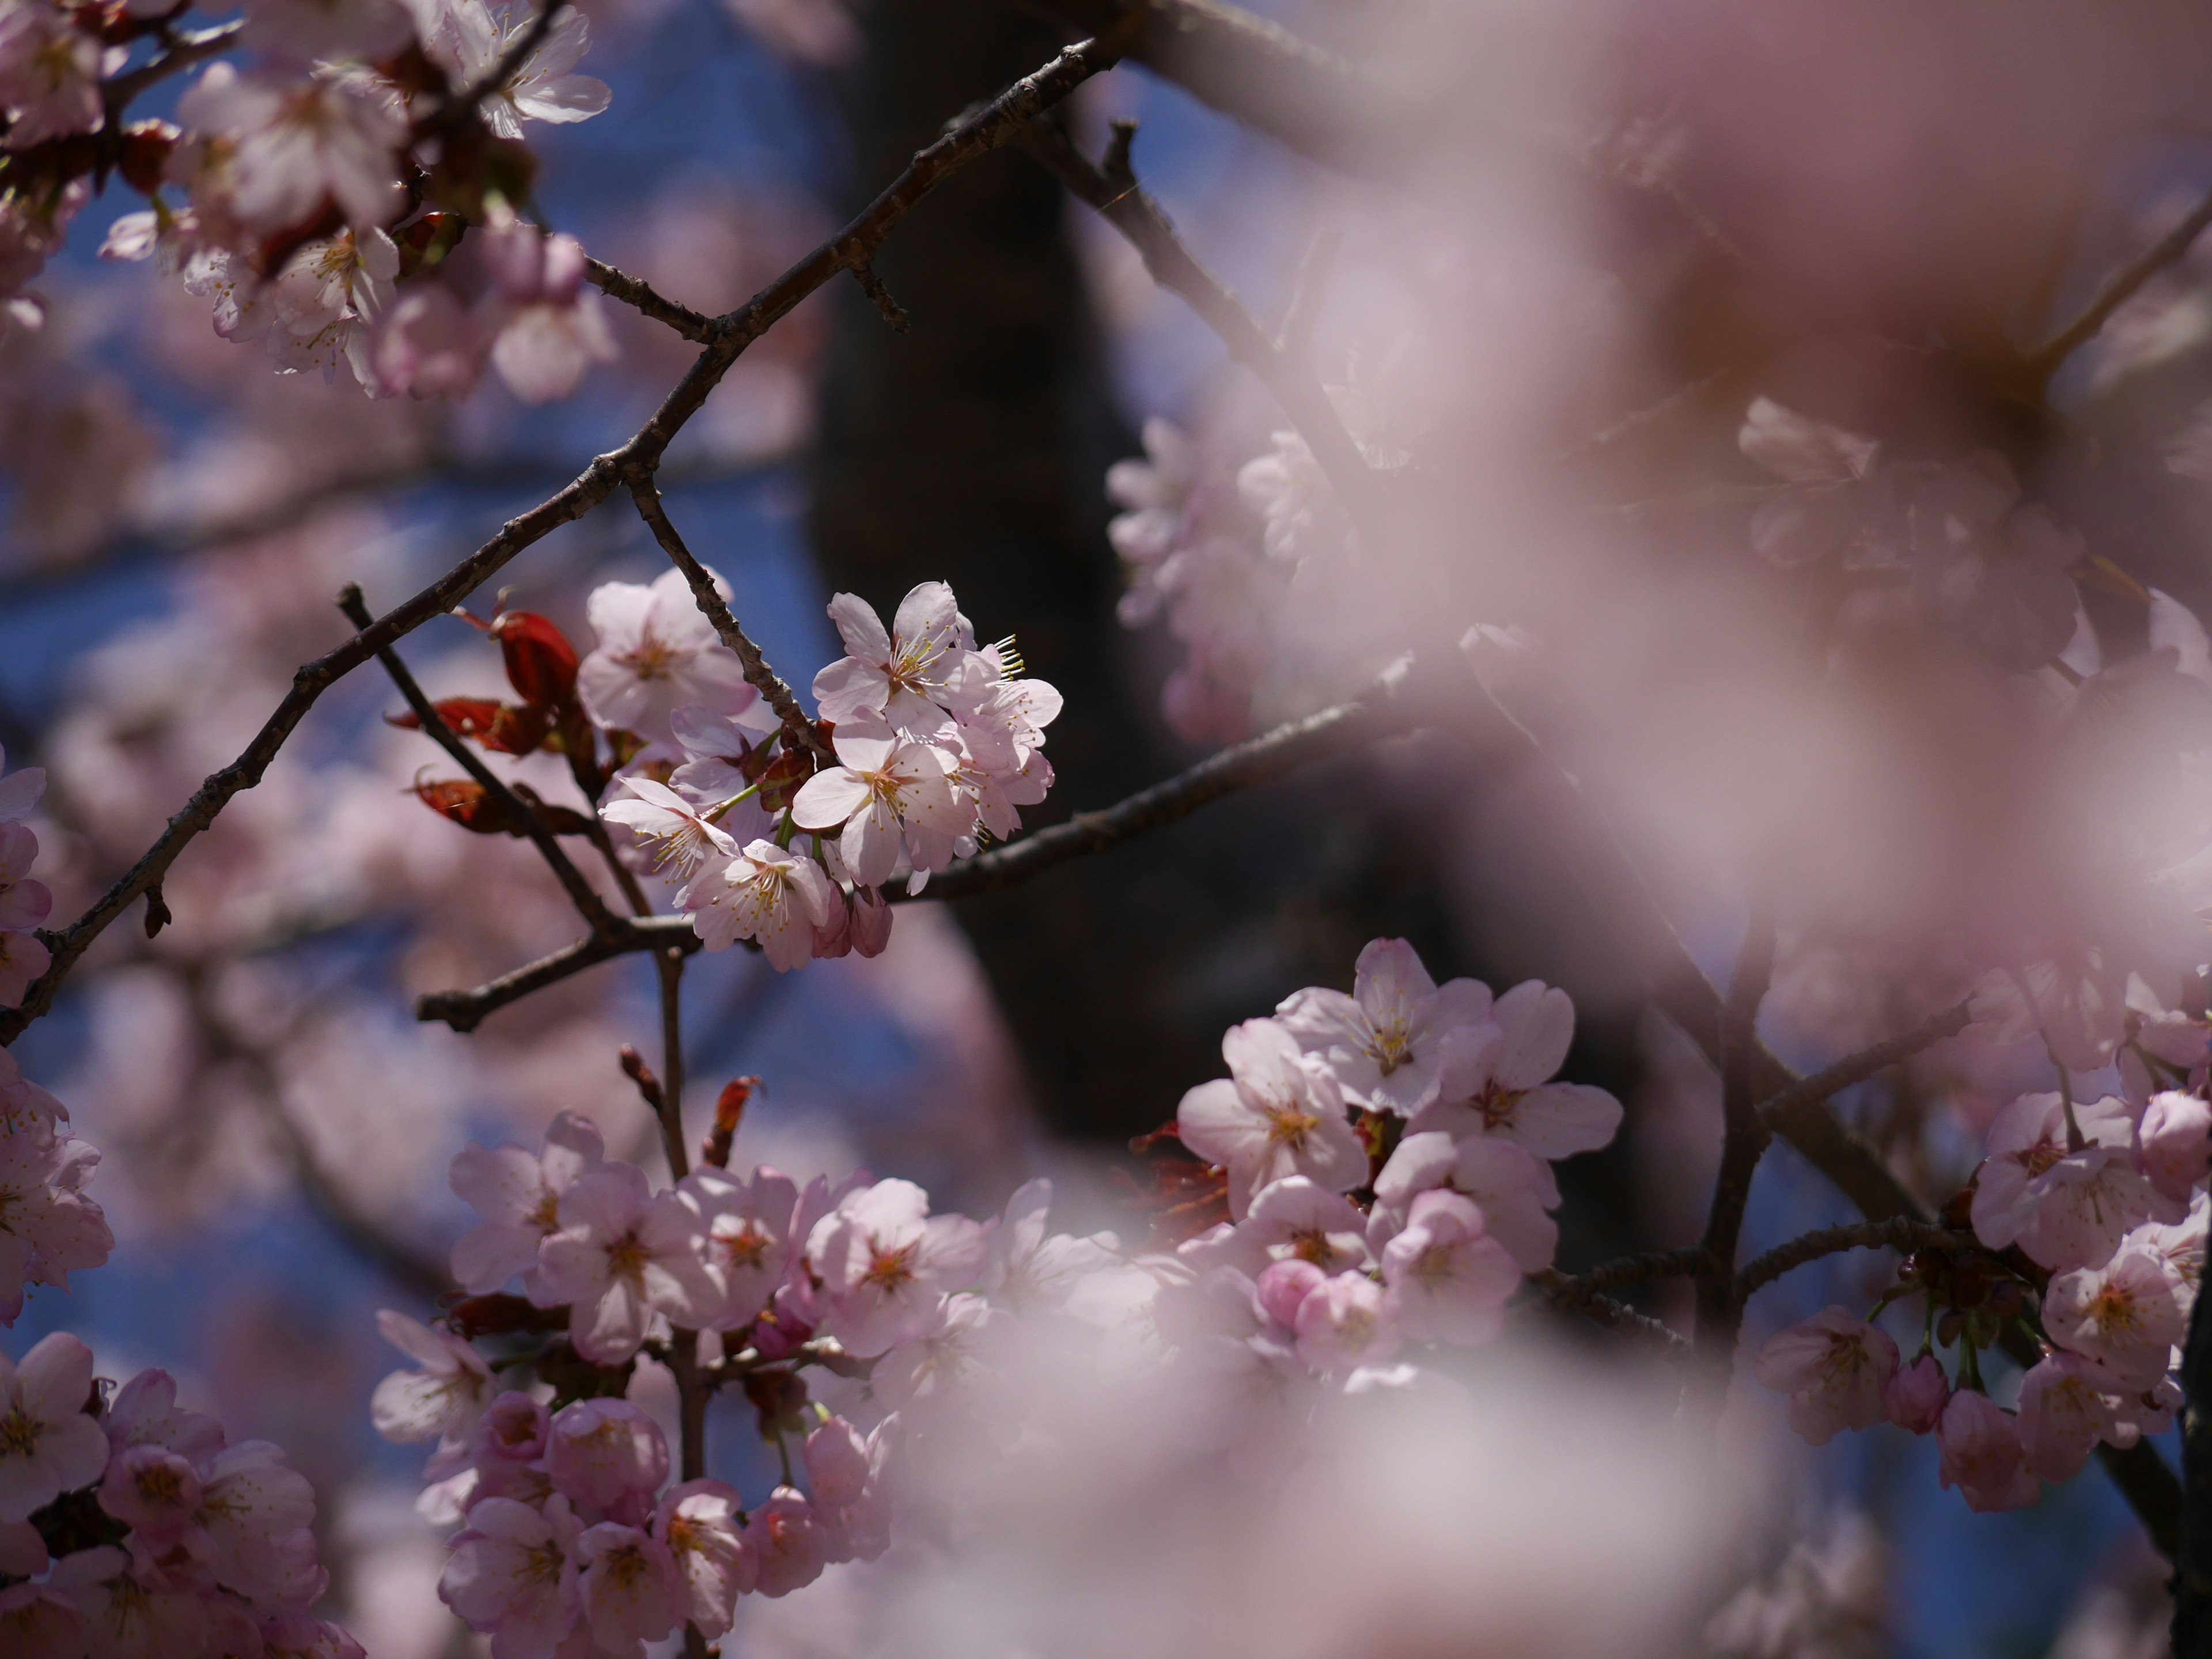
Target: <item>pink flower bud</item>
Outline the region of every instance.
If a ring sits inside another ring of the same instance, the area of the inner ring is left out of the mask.
[[[2142,1170],[2161,1195],[2185,1203],[2196,1184],[2204,1179],[2212,1164],[2212,1103],[2195,1095],[2171,1090],[2154,1096],[2145,1110],[2138,1130],[2138,1160]]]
[[[1945,1373],[1932,1352],[1897,1370],[1882,1387],[1882,1397],[1891,1424],[1914,1434],[1928,1434],[1936,1429],[1949,1396],[1949,1385]]]
[[[1325,1281],[1326,1275],[1312,1262],[1295,1257],[1273,1262],[1260,1274],[1253,1293],[1255,1310],[1262,1317],[1288,1331],[1296,1328],[1298,1309],[1307,1296]]]
[[[854,950],[865,958],[878,956],[886,948],[892,924],[892,910],[878,889],[861,886],[854,890],[850,933]]]

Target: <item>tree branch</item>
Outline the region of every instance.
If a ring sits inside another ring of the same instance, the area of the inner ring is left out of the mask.
[[[2073,353],[2096,336],[2113,313],[2157,273],[2183,258],[2203,232],[2212,224],[2212,194],[2209,196],[2138,258],[2111,276],[2081,314],[2028,354],[2027,363],[2036,386],[2041,386]]]
[[[1414,730],[1422,720],[1393,688],[1378,684],[1359,699],[1332,707],[1220,751],[1177,775],[1105,809],[1078,814],[1069,821],[959,863],[930,878],[921,896],[953,899],[1011,886],[1071,859],[1106,849],[1188,816],[1199,807],[1237,790],[1272,781],[1305,765],[1356,749],[1380,738]]]
[[[1708,1368],[1719,1376],[1724,1394],[1741,1328],[1741,1301],[1732,1278],[1744,1215],[1756,1170],[1771,1139],[1771,1130],[1758,1110],[1752,1074],[1752,1050],[1758,1045],[1757,1013],[1771,985],[1776,951],[1775,895],[1769,882],[1755,878],[1746,926],[1719,1033],[1724,1127],[1722,1153],[1701,1249],[1720,1272],[1700,1279],[1697,1289],[1696,1344]]]
[[[1752,1260],[1735,1279],[1736,1296],[1742,1300],[1796,1267],[1832,1255],[1858,1249],[1887,1249],[1906,1255],[1926,1248],[1988,1252],[1973,1234],[1904,1218],[1893,1218],[1884,1221],[1851,1224],[1814,1231],[1790,1241]]]
[[[689,550],[666,514],[653,477],[641,471],[629,479],[630,490],[641,518],[685,579],[702,612],[710,620],[724,644],[738,657],[744,678],[777,714],[790,743],[834,762],[835,757],[813,720],[808,718],[788,686],[773,670],[757,645],[745,635],[716,586],[712,575]]]
[[[1690,1341],[1663,1323],[1622,1304],[1551,1268],[1528,1276],[1543,1301],[1554,1307],[1583,1315],[1603,1327],[1636,1338],[1675,1357],[1688,1352]]]
[[[660,295],[647,283],[586,255],[585,267],[586,278],[610,297],[633,307],[647,318],[665,324],[687,340],[703,343],[712,320],[706,316]]]
[[[484,763],[448,726],[392,647],[386,645],[375,654],[426,733],[452,757],[524,830],[595,935],[610,933],[618,920],[562,850],[532,801],[524,799]],[[339,608],[359,630],[374,625],[358,584],[349,584],[340,592]]]
[[[1878,1042],[1780,1091],[1760,1103],[1758,1114],[1772,1125],[1802,1112],[1807,1106],[1817,1107],[1845,1089],[1853,1086],[1961,1031],[1971,1022],[1970,1002],[1963,1000],[1901,1036]]]
[[[699,938],[686,916],[658,916],[620,921],[610,934],[589,936],[478,987],[426,994],[417,999],[416,1014],[418,1022],[442,1022],[456,1031],[471,1032],[489,1013],[605,961],[637,951],[678,949],[688,954],[702,948]]]

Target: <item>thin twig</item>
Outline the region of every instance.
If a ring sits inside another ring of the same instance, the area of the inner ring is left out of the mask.
[[[1714,1274],[1716,1264],[1701,1245],[1668,1251],[1643,1254],[1617,1259],[1577,1274],[1562,1277],[1548,1288],[1554,1300],[1563,1302],[1574,1295],[1606,1293],[1666,1278],[1705,1278]]]
[[[775,712],[791,743],[834,762],[834,755],[814,722],[807,717],[787,684],[776,674],[758,647],[744,631],[719,591],[713,575],[692,554],[668,518],[654,482],[648,474],[640,473],[630,478],[630,489],[641,519],[688,582],[699,609],[712,623],[723,643],[738,657],[744,676]]]
[[[2112,314],[2157,273],[2183,258],[2208,225],[2212,227],[2212,194],[2209,196],[2139,258],[2111,276],[2085,309],[2074,319],[2027,354],[2027,365],[2036,386],[2041,386],[2070,356],[2100,332]]]
[[[1691,1346],[1686,1339],[1663,1323],[1583,1286],[1554,1269],[1544,1269],[1528,1276],[1545,1302],[1557,1308],[1579,1314],[1606,1328],[1638,1339],[1674,1356],[1685,1353]]]
[[[665,324],[685,339],[702,343],[712,320],[705,315],[660,295],[647,283],[587,255],[585,261],[586,277],[610,297],[629,306],[647,318]]]
[[[1760,1103],[1758,1115],[1775,1127],[1805,1107],[1820,1105],[1845,1089],[1850,1088],[1963,1030],[1972,1019],[1969,1001],[1964,1000],[1929,1018],[1911,1031],[1872,1045],[1784,1088]]]
[[[959,863],[931,878],[922,896],[931,898],[957,898],[1010,886],[1071,859],[1106,849],[1190,815],[1199,807],[1236,791],[1274,780],[1304,766],[1339,755],[1381,738],[1415,730],[1422,718],[1389,688],[1378,685],[1361,698],[1328,708],[1226,749],[1172,777],[1103,810],[1077,814],[1066,822]]]
[[[101,84],[101,93],[111,125],[119,125],[118,116],[132,100],[152,85],[232,47],[244,30],[246,19],[240,18],[169,40],[163,51],[143,64]]]
[[[1701,1279],[1698,1287],[1696,1344],[1711,1371],[1727,1376],[1741,1328],[1741,1304],[1731,1277],[1753,1179],[1771,1138],[1771,1129],[1757,1109],[1752,1069],[1758,1012],[1771,983],[1777,942],[1775,896],[1771,882],[1755,881],[1720,1033],[1724,1131],[1720,1163],[1701,1246],[1706,1258],[1723,1267],[1723,1273]]]
[[[655,963],[659,976],[663,1053],[658,1117],[672,1180],[682,1180],[689,1172],[688,1153],[683,1126],[682,1106],[684,1072],[680,1001],[681,981],[685,953],[680,945],[670,945],[655,951]]]
[[[386,646],[375,654],[420,724],[422,731],[453,757],[505,811],[510,822],[520,823],[594,934],[610,933],[617,924],[615,915],[563,851],[532,801],[522,798],[486,765],[449,726],[392,647]],[[358,584],[349,584],[340,592],[339,608],[357,629],[366,629],[374,623]]]
[[[1743,1299],[1794,1268],[1826,1256],[1857,1249],[1889,1249],[1905,1254],[1931,1249],[1982,1251],[1986,1249],[1972,1234],[1899,1217],[1882,1221],[1855,1223],[1810,1232],[1753,1259],[1735,1278],[1735,1291]]]
[[[689,953],[701,948],[701,941],[686,916],[660,916],[620,922],[609,935],[587,937],[477,987],[427,994],[417,999],[415,1015],[420,1022],[442,1022],[456,1031],[471,1032],[489,1013],[598,964],[626,954],[677,947]]]
[[[909,331],[911,320],[908,313],[891,294],[882,278],[870,264],[863,264],[854,268],[854,274],[859,285],[886,322],[897,332],[903,334]]]

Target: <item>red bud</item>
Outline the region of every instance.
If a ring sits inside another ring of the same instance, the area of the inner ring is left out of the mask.
[[[538,707],[507,706],[492,699],[454,698],[439,701],[434,706],[441,718],[456,735],[474,739],[488,750],[520,756],[532,752],[542,744],[551,725],[551,711]],[[420,729],[420,722],[411,712],[386,717],[388,723],[404,729]]]
[[[495,618],[488,632],[501,644],[510,683],[527,703],[542,708],[559,708],[574,701],[579,664],[578,653],[562,631],[545,617],[528,611],[504,611]]]

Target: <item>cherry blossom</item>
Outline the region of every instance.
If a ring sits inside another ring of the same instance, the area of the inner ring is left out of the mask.
[[[665,785],[650,778],[633,775],[617,779],[618,787],[628,793],[607,801],[599,809],[601,817],[629,830],[648,848],[655,872],[671,871],[687,880],[708,865],[718,868],[738,854],[738,846],[710,817]],[[724,939],[720,949],[732,941]]]
[[[1286,1255],[1311,1261],[1326,1274],[1364,1267],[1367,1264],[1366,1218],[1351,1201],[1300,1175],[1272,1182],[1255,1195],[1244,1218],[1236,1228],[1241,1242],[1256,1252],[1256,1265]]]
[[[744,1537],[758,1563],[757,1591],[766,1597],[778,1597],[805,1586],[818,1577],[827,1561],[827,1541],[805,1496],[788,1486],[777,1487],[768,1500],[750,1511]]]
[[[2212,1170],[2212,1104],[2200,1096],[2170,1090],[2153,1096],[2145,1109],[2137,1128],[2138,1160],[2144,1173],[2160,1194],[2168,1200],[2188,1202],[2192,1191]]]
[[[371,1400],[371,1419],[384,1438],[404,1443],[437,1437],[457,1443],[471,1430],[495,1389],[492,1372],[467,1341],[388,1309],[379,1312],[378,1327],[386,1338],[422,1369],[392,1372],[380,1382]]]
[[[1382,1286],[1360,1273],[1345,1273],[1328,1279],[1309,1292],[1298,1307],[1294,1326],[1299,1358],[1317,1370],[1343,1373],[1389,1361],[1401,1342],[1393,1302]]]
[[[1251,1299],[1255,1314],[1284,1331],[1294,1334],[1298,1311],[1306,1297],[1325,1283],[1329,1275],[1311,1261],[1294,1256],[1274,1261],[1262,1269],[1253,1284]]]
[[[1963,1388],[1952,1395],[1936,1431],[1940,1450],[1939,1480],[1945,1488],[1957,1487],[1971,1509],[1987,1513],[2018,1508],[2036,1501],[2041,1485],[2029,1462],[2017,1423],[1979,1391]]]
[[[2069,1151],[2063,1102],[2057,1094],[2030,1094],[2015,1100],[1993,1119],[1970,1214],[1978,1237],[1995,1249],[2016,1242],[2035,1261],[2051,1268],[2102,1266],[2130,1229],[2145,1220],[2179,1221],[2183,1207],[2162,1197],[2133,1164],[2133,1124],[2125,1103],[2114,1097],[2077,1107],[2075,1115],[2087,1143],[2080,1151]]]
[[[240,75],[229,63],[212,64],[179,102],[179,115],[189,132],[222,137],[222,161],[204,162],[194,183],[195,204],[235,217],[257,232],[279,232],[311,219],[324,199],[333,198],[355,230],[362,232],[389,223],[403,204],[395,154],[408,142],[409,128],[398,94],[389,84],[359,69],[321,68],[304,81]]]
[[[1336,1077],[1346,1100],[1355,1106],[1411,1116],[1437,1097],[1445,1036],[1462,1027],[1480,1027],[1492,1013],[1488,988],[1472,979],[1455,979],[1437,988],[1411,945],[1403,939],[1377,939],[1366,945],[1357,961],[1352,995],[1318,988],[1297,991],[1277,1007],[1275,1018],[1306,1052],[1322,1058]]]
[[[8,131],[0,146],[20,152],[55,137],[100,131],[106,122],[99,84],[105,54],[97,33],[82,26],[73,14],[42,4],[18,3],[0,10],[0,106],[8,116]]]
[[[1561,1202],[1557,1182],[1548,1165],[1508,1141],[1480,1136],[1455,1143],[1443,1131],[1430,1130],[1407,1134],[1374,1182],[1376,1202],[1370,1221],[1370,1248],[1382,1249],[1405,1224],[1416,1194],[1432,1188],[1448,1188],[1474,1200],[1482,1212],[1486,1233],[1504,1249],[1523,1272],[1534,1273],[1551,1265],[1558,1247],[1558,1225],[1547,1212]]]
[[[218,1583],[256,1601],[301,1610],[319,1595],[327,1579],[314,1562],[313,1491],[306,1479],[286,1465],[282,1448],[266,1441],[247,1441],[228,1447],[216,1455],[203,1479],[202,1504],[184,1540],[188,1552],[204,1563]]]
[[[2189,1297],[2185,1287],[2164,1256],[2146,1249],[2130,1249],[2116,1254],[2101,1267],[2075,1269],[2053,1276],[2044,1300],[2043,1324],[2055,1342],[2105,1367],[2119,1382],[2137,1388],[2149,1388],[2166,1373],[2172,1347],[2182,1340],[2186,1328]]]
[[[0,748],[0,823],[15,823],[26,818],[42,798],[47,781],[45,769],[33,767],[7,770],[4,748]]]
[[[844,906],[844,899],[814,859],[779,848],[773,840],[756,839],[732,855],[702,869],[684,890],[681,902],[690,911],[694,929],[710,950],[727,948],[740,938],[756,939],[774,969],[783,973],[802,966],[814,956],[817,934]]]
[[[736,1597],[757,1589],[759,1568],[745,1534],[745,1515],[737,1493],[723,1482],[699,1479],[673,1486],[663,1498],[654,1516],[653,1533],[670,1553],[683,1588],[679,1615],[710,1639],[730,1630]]]
[[[875,611],[856,594],[835,594],[828,609],[848,653],[817,672],[812,690],[823,718],[843,726],[872,714],[883,718],[896,732],[926,739],[945,724],[945,678],[962,663],[966,634],[951,589],[940,580],[919,583],[902,600],[888,632]]]
[[[643,1529],[615,1522],[601,1522],[586,1528],[577,1540],[575,1553],[580,1566],[579,1586],[586,1620],[600,1651],[628,1659],[641,1659],[645,1643],[666,1636],[674,1626],[684,1592],[672,1557],[666,1547]]]
[[[1516,986],[1495,1000],[1486,1024],[1452,1030],[1442,1041],[1438,1105],[1418,1115],[1414,1127],[1494,1136],[1512,1142],[1539,1158],[1557,1159],[1602,1147],[1611,1142],[1623,1119],[1623,1108],[1608,1092],[1590,1086],[1551,1081],[1572,1044],[1573,1005],[1564,992],[1532,980]]]
[[[175,1381],[166,1370],[150,1370],[139,1372],[122,1386],[109,1404],[102,1426],[117,1453],[133,1447],[153,1446],[178,1453],[197,1466],[208,1465],[224,1447],[224,1432],[216,1419],[177,1406]]]
[[[742,1330],[752,1323],[784,1279],[792,1258],[791,1231],[798,1201],[798,1188],[789,1178],[770,1169],[757,1169],[750,1181],[738,1181],[720,1169],[702,1168],[692,1171],[676,1185],[677,1195],[699,1218],[707,1265],[719,1291],[717,1305],[703,1322],[719,1330]]]
[[[586,260],[581,246],[572,236],[544,234],[538,228],[508,217],[497,217],[482,234],[485,259],[495,275],[495,297],[478,325],[495,332],[489,359],[517,398],[529,405],[550,402],[571,394],[591,364],[613,362],[618,356],[597,289],[586,283]],[[564,17],[581,24],[581,15],[571,11]]]
[[[64,1332],[43,1337],[17,1363],[0,1353],[0,1522],[22,1521],[61,1494],[98,1480],[109,1458],[109,1443],[96,1420],[83,1410],[92,1387],[93,1354],[82,1342]]]
[[[256,48],[301,64],[349,59],[376,63],[400,51],[413,37],[414,21],[401,0],[255,0],[247,9],[246,41]]]
[[[1305,1175],[1326,1189],[1347,1192],[1367,1177],[1367,1154],[1348,1122],[1342,1091],[1332,1074],[1303,1056],[1293,1036],[1275,1019],[1255,1019],[1230,1029],[1221,1047],[1232,1076],[1197,1085],[1184,1095],[1176,1115],[1181,1138],[1192,1151],[1228,1170],[1231,1218],[1242,1220],[1258,1190],[1290,1175]]]
[[[1901,1365],[1884,1386],[1884,1400],[1890,1422],[1912,1434],[1926,1434],[1935,1431],[1949,1395],[1949,1383],[1942,1366],[1932,1352],[1924,1352],[1909,1365]]]
[[[539,1250],[538,1281],[530,1295],[540,1306],[571,1305],[571,1339],[580,1355],[600,1363],[617,1364],[637,1351],[654,1311],[696,1326],[718,1299],[700,1255],[700,1218],[672,1193],[653,1194],[642,1171],[629,1164],[609,1164],[580,1176],[559,1198],[559,1231],[546,1237]]]
[[[872,734],[847,725],[832,734],[838,767],[816,773],[800,789],[792,803],[792,818],[801,829],[836,832],[840,855],[857,884],[877,888],[892,875],[904,850],[919,877],[951,863],[954,840],[969,829],[955,802],[944,752],[927,744]]]
[[[622,1399],[591,1399],[572,1402],[552,1417],[545,1455],[547,1469],[557,1491],[586,1512],[611,1510],[629,1496],[653,1493],[669,1473],[669,1449],[657,1424],[638,1407]]]
[[[2116,1412],[2118,1382],[2099,1366],[2073,1353],[2051,1353],[2027,1371],[2021,1384],[2017,1423],[2029,1466],[2043,1481],[2059,1482],[2072,1479],[2085,1468],[2093,1446],[2101,1438],[2124,1447],[2138,1437],[2132,1425],[2122,1425]]]
[[[485,1218],[455,1244],[451,1265],[462,1288],[478,1293],[497,1290],[520,1273],[528,1286],[536,1278],[541,1243],[560,1228],[558,1208],[562,1197],[579,1178],[603,1166],[605,1142],[594,1123],[576,1114],[563,1110],[548,1126],[541,1152],[534,1156],[518,1146],[466,1147],[453,1159],[450,1179],[453,1190]]]
[[[123,1550],[107,1545],[65,1554],[57,1562],[46,1583],[47,1589],[75,1607],[82,1618],[88,1654],[105,1659],[155,1659],[156,1656],[197,1653],[204,1639],[206,1614],[200,1597],[159,1573],[136,1568]]]
[[[1761,1384],[1789,1395],[1788,1415],[1791,1427],[1811,1444],[1824,1445],[1843,1429],[1865,1429],[1887,1419],[1885,1389],[1899,1367],[1897,1346],[1885,1333],[1835,1305],[1831,1307],[1769,1340],[1757,1354],[1753,1370]]]
[[[83,1620],[74,1601],[51,1583],[26,1582],[0,1589],[0,1646],[27,1659],[71,1659],[85,1651],[86,1636]]]
[[[204,1491],[194,1462],[159,1445],[137,1445],[117,1452],[110,1458],[98,1492],[101,1510],[131,1529],[137,1539],[158,1555],[182,1540],[203,1501]]]
[[[1082,1237],[1050,1231],[1047,1222],[1053,1195],[1051,1181],[1040,1177],[1024,1183],[1010,1196],[1002,1214],[990,1231],[988,1260],[978,1284],[994,1302],[1022,1315],[1062,1309],[1089,1276],[1113,1267],[1119,1260],[1119,1240],[1110,1232]]]
[[[957,1413],[969,1407],[976,1392],[973,1385],[993,1369],[988,1361],[994,1338],[1005,1330],[1008,1315],[981,1296],[965,1292],[944,1297],[908,1335],[878,1358],[870,1373],[870,1389],[876,1401],[890,1410],[914,1417],[926,1409],[940,1413]]]
[[[604,112],[611,97],[605,83],[573,72],[588,46],[589,23],[584,15],[571,9],[564,13],[511,77],[480,106],[493,133],[502,139],[520,140],[525,120],[570,125]],[[532,15],[526,8],[520,15],[506,5],[494,10],[479,0],[413,0],[424,50],[458,86],[474,86],[484,81],[531,26]]]
[[[591,595],[587,614],[598,643],[578,669],[578,690],[586,711],[602,726],[630,731],[657,741],[673,742],[671,718],[678,708],[694,703],[739,720],[760,701],[735,653],[723,646],[695,599],[681,570],[670,569],[647,586],[620,582],[601,584]],[[726,599],[729,590],[717,574],[715,583]]]
[[[1892,475],[1879,469],[1881,445],[1875,441],[1805,416],[1763,395],[1752,402],[1737,438],[1741,453],[1784,483],[1759,504],[1751,520],[1752,545],[1761,556],[1786,569],[1803,566],[1843,550],[1846,564],[1892,562],[1900,555],[1904,519]]]
[[[912,1182],[890,1179],[848,1194],[812,1227],[805,1252],[825,1299],[823,1327],[856,1355],[877,1355],[925,1333],[942,1297],[974,1283],[988,1259],[988,1243],[981,1226],[963,1216],[929,1217],[927,1193]]]
[[[1503,1326],[1505,1304],[1521,1281],[1521,1270],[1508,1252],[1486,1233],[1482,1212],[1474,1202],[1455,1193],[1428,1190],[1413,1198],[1407,1227],[1384,1247],[1382,1265],[1399,1329],[1411,1340],[1471,1346],[1492,1340]]]
[[[25,1284],[43,1284],[66,1290],[69,1273],[98,1267],[106,1261],[114,1239],[100,1208],[81,1189],[100,1159],[99,1152],[79,1139],[33,1133],[0,1134],[0,1325],[12,1324],[21,1310]]]
[[[565,1498],[556,1496],[540,1510],[508,1498],[486,1498],[469,1510],[467,1528],[453,1540],[453,1553],[438,1583],[440,1597],[471,1628],[492,1633],[495,1659],[547,1659],[575,1625],[581,1611],[575,1547],[581,1530]]]

